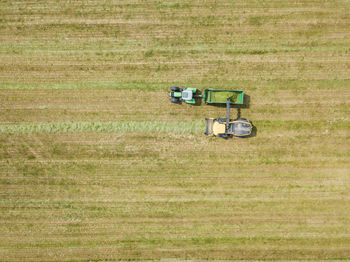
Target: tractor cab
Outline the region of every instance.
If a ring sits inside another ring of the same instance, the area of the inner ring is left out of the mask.
[[[182,100],[191,100],[193,97],[193,91],[187,90],[185,90],[181,92],[182,97],[181,95]]]
[[[252,130],[252,125],[249,120],[248,120],[244,118],[240,118],[233,121],[230,125],[229,132],[231,132],[237,136],[249,136]]]

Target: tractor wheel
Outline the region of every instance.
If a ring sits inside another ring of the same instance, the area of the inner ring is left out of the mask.
[[[173,103],[180,103],[180,100],[176,98],[173,98],[169,100]]]
[[[170,89],[175,92],[178,92],[183,91],[178,87],[171,87]]]

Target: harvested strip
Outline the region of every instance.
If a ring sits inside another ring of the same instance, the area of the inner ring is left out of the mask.
[[[127,132],[148,132],[171,133],[181,134],[184,133],[199,133],[203,131],[205,127],[204,121],[171,122],[162,122],[148,121],[140,122],[132,121],[130,122],[72,122],[50,123],[28,124],[0,125],[0,133],[16,134],[17,133],[54,133],[77,132],[118,132],[122,133]]]
[[[193,133],[203,133],[205,129],[205,121],[198,120],[200,121],[177,121],[171,122],[149,121],[144,121],[140,122],[136,121],[122,122],[65,122],[43,123],[21,124],[14,124],[0,125],[0,134],[41,133],[62,133],[85,132],[116,132],[120,133],[131,132],[142,132],[151,133],[155,132],[162,133],[172,133],[176,134]],[[298,121],[279,121],[257,120],[252,123],[261,131],[266,131],[286,129],[291,130],[300,130],[304,131],[306,129],[319,130],[347,130],[350,126],[350,121],[326,122]]]

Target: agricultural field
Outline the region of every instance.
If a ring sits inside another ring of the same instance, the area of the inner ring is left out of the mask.
[[[192,260],[350,260],[350,0],[270,0],[266,1],[248,0],[165,1],[67,0],[2,0],[0,4],[0,261]],[[233,118],[239,113],[252,121],[256,129],[254,136],[244,139],[234,138],[228,140],[204,136],[205,118],[225,116],[225,108],[206,105],[195,106],[170,104],[168,97],[169,86],[243,89],[247,94],[244,108],[230,110]]]

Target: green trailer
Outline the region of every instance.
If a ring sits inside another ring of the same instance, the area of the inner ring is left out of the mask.
[[[244,92],[243,90],[239,90],[219,89],[205,89],[203,95],[203,99],[206,105],[207,104],[226,104],[228,98],[231,105],[242,105],[244,102]]]

